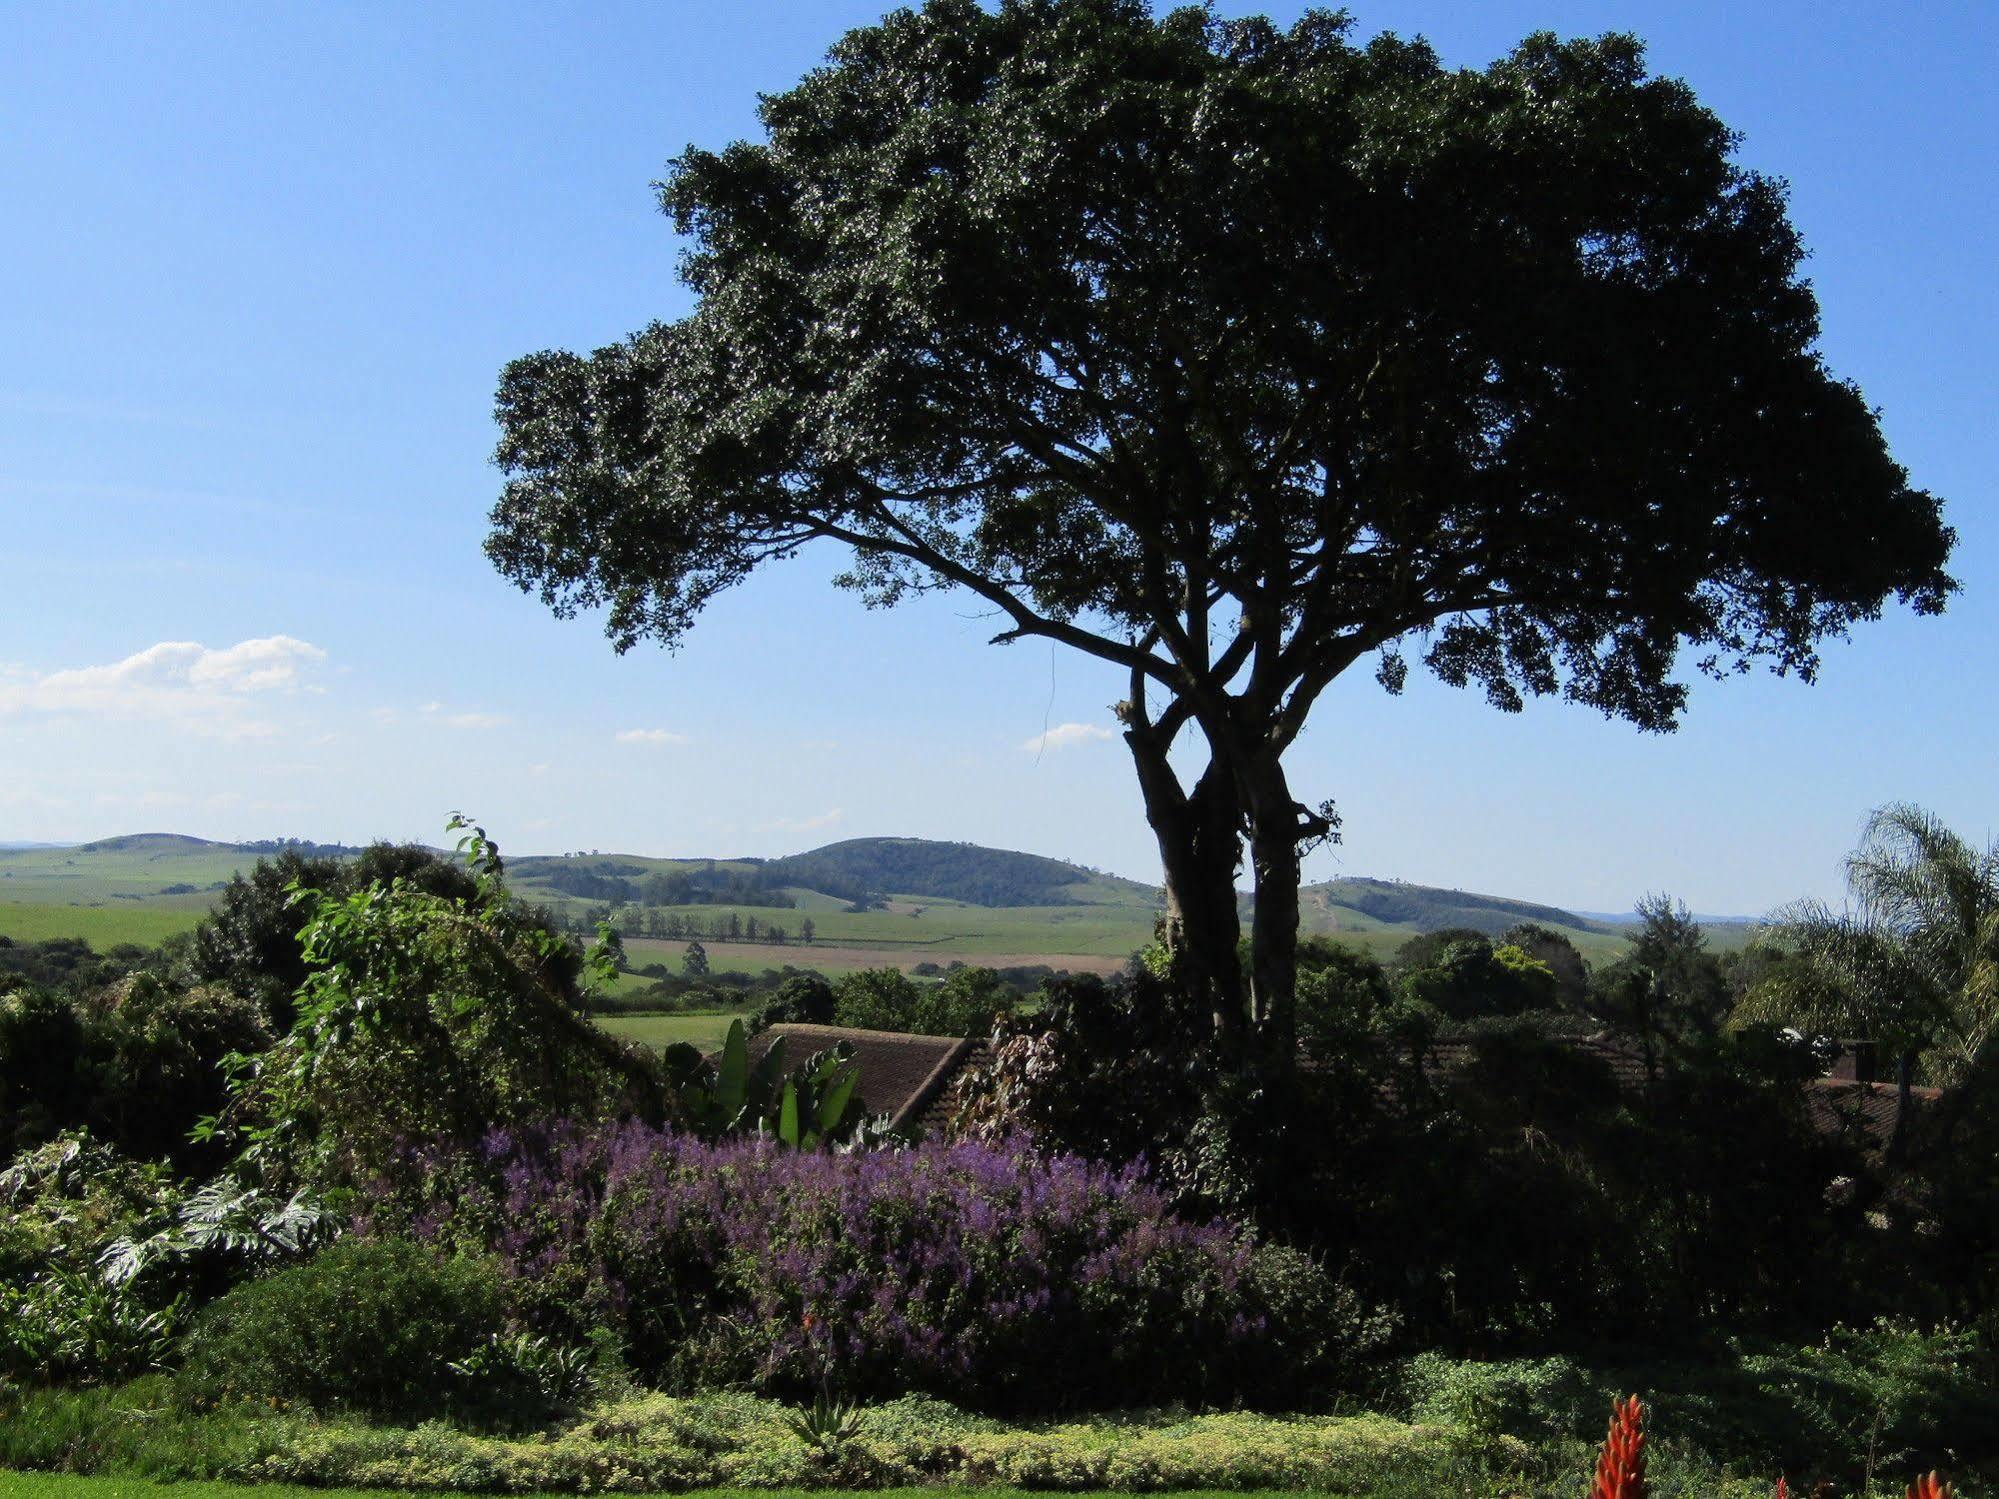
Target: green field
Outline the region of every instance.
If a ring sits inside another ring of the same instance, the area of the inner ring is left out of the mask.
[[[79,937],[99,952],[126,943],[152,947],[178,933],[192,929],[207,908],[188,909],[162,903],[117,903],[108,905],[20,904],[0,900],[0,935],[20,943]]]
[[[815,943],[825,946],[865,946],[910,953],[917,961],[942,948],[955,955],[1051,952],[1122,957],[1151,939],[1156,907],[1152,904],[985,907],[908,895],[892,895],[886,909],[850,913],[843,904],[834,909],[792,909],[737,905],[697,905],[657,908],[660,917],[676,916],[704,924],[735,917],[783,927],[794,944],[800,942],[800,923],[809,916],[815,926]],[[580,918],[589,907],[585,902],[553,901],[546,903]],[[703,938],[713,960],[721,944]]]
[[[1159,894],[1148,886],[1075,867],[1075,879],[1061,890],[1073,903],[990,907],[920,894],[890,895],[885,908],[853,911],[846,901],[808,888],[789,889],[793,907],[701,905],[627,909],[642,926],[673,916],[705,926],[731,917],[785,928],[787,944],[703,941],[713,972],[751,975],[787,965],[835,974],[886,963],[906,969],[923,962],[1113,970],[1152,937]],[[122,943],[153,945],[194,925],[232,875],[256,862],[256,850],[171,835],[137,835],[74,848],[0,850],[0,935],[22,942],[79,936],[101,950]],[[1413,933],[1463,919],[1506,921],[1491,898],[1425,887],[1345,879],[1306,888],[1300,901],[1303,931],[1337,937],[1385,959]],[[509,862],[510,878],[524,896],[580,920],[593,906],[547,884],[563,870],[621,867],[650,873],[706,869],[743,873],[757,868],[753,863],[605,855],[578,859],[530,855]],[[1619,930],[1599,924],[1549,919],[1594,963],[1616,958],[1626,946]],[[629,932],[626,945],[635,968],[662,961],[677,973],[685,942]],[[1709,937],[1718,950],[1741,946],[1751,933],[1745,926],[1716,926]],[[1385,920],[1358,907],[1371,903],[1404,919]],[[804,944],[800,925],[810,917],[815,941]]]
[[[601,1028],[623,1038],[661,1049],[679,1042],[691,1043],[705,1053],[719,1048],[732,1022],[748,1012],[706,1012],[686,1014],[609,1015],[597,1017],[596,1022]]]

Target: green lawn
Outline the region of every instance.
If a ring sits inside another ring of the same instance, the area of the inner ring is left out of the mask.
[[[618,1036],[660,1048],[679,1042],[691,1043],[706,1053],[720,1047],[732,1021],[740,1017],[739,1013],[704,1013],[698,1014],[624,1015],[599,1017],[597,1023],[604,1029]]]

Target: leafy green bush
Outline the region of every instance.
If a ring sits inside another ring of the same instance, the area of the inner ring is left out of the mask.
[[[164,1367],[186,1307],[184,1296],[161,1306],[149,1306],[141,1293],[128,1286],[110,1284],[95,1275],[54,1268],[23,1283],[0,1282],[0,1374],[10,1378],[84,1384],[119,1379]]]
[[[450,1399],[453,1363],[469,1360],[502,1328],[502,1291],[493,1270],[480,1262],[438,1259],[418,1246],[403,1241],[339,1242],[309,1261],[231,1290],[200,1315],[188,1342],[182,1388],[194,1400],[286,1399],[324,1410],[351,1410],[380,1417],[420,1419],[436,1413]]]
[[[968,967],[955,970],[939,982],[917,982],[893,967],[854,971],[841,976],[832,987],[835,1020],[840,1025],[865,1029],[954,1037],[982,1036],[991,1031],[996,1018],[1013,1012],[1019,996],[992,968]]]
[[[511,1429],[535,1424],[553,1411],[576,1408],[597,1382],[590,1349],[561,1343],[530,1333],[491,1334],[466,1356],[447,1365],[454,1382],[448,1398],[459,1412],[481,1425]]]
[[[1518,1467],[1522,1455],[1513,1443],[1477,1450],[1439,1429],[1414,1427],[1383,1416],[1272,1418],[1236,1414],[1128,1413],[1054,1426],[1014,1426],[969,1415],[939,1400],[907,1399],[860,1409],[833,1453],[794,1430],[796,1412],[776,1402],[731,1393],[683,1399],[649,1394],[601,1404],[559,1429],[519,1440],[459,1431],[436,1421],[408,1430],[245,1403],[197,1411],[162,1404],[159,1386],[143,1380],[119,1392],[36,1392],[0,1422],[0,1465],[150,1476],[474,1492],[675,1492],[721,1486],[752,1489],[1012,1484],[1039,1489],[1175,1489],[1306,1488],[1384,1499],[1424,1499],[1443,1491],[1489,1491],[1471,1480]]]
[[[1397,1319],[1391,1312],[1367,1304],[1351,1286],[1333,1277],[1310,1256],[1294,1248],[1271,1244],[1259,1246],[1249,1260],[1247,1300],[1259,1308],[1265,1321],[1265,1352],[1273,1367],[1285,1370],[1294,1409],[1321,1409],[1324,1399],[1363,1390],[1375,1379],[1378,1357],[1394,1333]]]
[[[665,1117],[671,1098],[654,1054],[615,1038],[585,1018],[579,951],[506,890],[497,849],[476,830],[468,839],[474,893],[439,895],[404,879],[338,894],[300,888],[292,893],[307,919],[297,935],[307,976],[294,995],[292,1028],[240,1077],[229,1120],[269,1184],[334,1191],[389,1169],[410,1141],[471,1142],[490,1128],[568,1115]]]
[[[1650,1433],[1714,1461],[1762,1473],[1825,1474],[1848,1483],[1874,1472],[1908,1472],[1999,1460],[1999,1395],[1988,1352],[1961,1329],[1929,1330],[1884,1321],[1866,1329],[1838,1329],[1816,1344],[1739,1347],[1721,1361],[1587,1363],[1567,1357],[1480,1363],[1421,1354],[1406,1367],[1407,1406],[1413,1420],[1461,1428],[1483,1439],[1514,1438],[1542,1448],[1596,1428],[1612,1399],[1631,1390],[1646,1391]]]
[[[85,1128],[139,1158],[172,1158],[188,1169],[220,1164],[218,1154],[189,1142],[196,1120],[216,1112],[226,1098],[223,1059],[233,1053],[261,1050],[270,1040],[251,1004],[215,987],[178,988],[149,973],[138,973],[88,996],[31,990],[0,997],[0,1158],[41,1143],[62,1131]]]
[[[161,1364],[188,1307],[187,1282],[177,1277],[153,1277],[142,1284],[104,1275],[99,1260],[105,1245],[174,1209],[182,1192],[165,1168],[138,1164],[81,1132],[66,1134],[18,1157],[0,1176],[0,1378],[33,1382],[62,1380],[81,1384],[123,1378]]]

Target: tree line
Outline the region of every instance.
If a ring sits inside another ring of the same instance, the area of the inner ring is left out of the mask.
[[[601,925],[609,925],[623,937],[645,937],[674,940],[756,943],[784,945],[795,940],[809,945],[816,939],[817,925],[811,916],[804,917],[795,928],[751,914],[733,910],[705,913],[640,906],[597,906],[580,913],[562,912],[552,915],[556,929],[581,935],[595,932]]]

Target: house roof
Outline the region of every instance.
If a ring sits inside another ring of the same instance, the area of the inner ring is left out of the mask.
[[[949,1112],[949,1085],[989,1053],[988,1041],[890,1032],[836,1026],[783,1023],[748,1038],[751,1061],[759,1061],[779,1036],[785,1039],[788,1055],[794,1066],[842,1041],[851,1046],[860,1071],[859,1091],[869,1113],[888,1113],[893,1127],[921,1135],[941,1131]],[[1832,1076],[1806,1084],[1807,1115],[1815,1128],[1828,1135],[1852,1133],[1866,1150],[1884,1149],[1892,1131],[1898,1095],[1895,1085]],[[1563,1038],[1570,1048],[1603,1061],[1622,1093],[1643,1093],[1649,1076],[1642,1050],[1627,1041],[1605,1036]],[[1448,1041],[1435,1044],[1424,1057],[1425,1069],[1435,1076],[1453,1073],[1470,1063],[1475,1049],[1468,1042]],[[1942,1096],[1938,1088],[1912,1088],[1912,1100],[1919,1111]]]
[[[784,1038],[789,1062],[796,1064],[843,1041],[851,1046],[860,1071],[859,1092],[869,1113],[887,1113],[894,1128],[927,1132],[941,1124],[940,1110],[946,1088],[967,1062],[985,1049],[984,1041],[807,1024],[786,1023],[772,1026],[748,1039],[751,1061],[759,1061],[777,1039]]]
[[[1816,1079],[1806,1087],[1806,1111],[1814,1127],[1826,1135],[1856,1135],[1860,1146],[1869,1151],[1885,1149],[1892,1136],[1898,1103],[1898,1089],[1894,1083],[1857,1081],[1835,1077]],[[1923,1110],[1942,1098],[1942,1090],[1934,1087],[1911,1087],[1912,1119],[1920,1118]]]
[[[1850,1066],[1805,1083],[1806,1115],[1813,1128],[1826,1136],[1842,1136],[1869,1152],[1883,1151],[1892,1136],[1899,1097],[1895,1083],[1854,1079]],[[1650,1074],[1642,1048],[1628,1039],[1601,1035],[1554,1037],[1574,1053],[1595,1057],[1607,1066],[1620,1092],[1631,1097],[1645,1093]],[[1449,1040],[1436,1043],[1423,1056],[1424,1071],[1434,1079],[1449,1077],[1470,1065],[1477,1051],[1469,1041]],[[1940,1089],[1929,1087],[1911,1088],[1912,1120],[1943,1096]]]
[[[1626,1093],[1641,1093],[1648,1085],[1649,1071],[1643,1051],[1637,1045],[1607,1036],[1551,1036],[1571,1053],[1595,1058],[1608,1067],[1620,1091]],[[1433,1043],[1424,1053],[1423,1064],[1426,1072],[1433,1076],[1444,1076],[1460,1071],[1470,1065],[1477,1053],[1475,1043],[1462,1040],[1445,1040]]]

